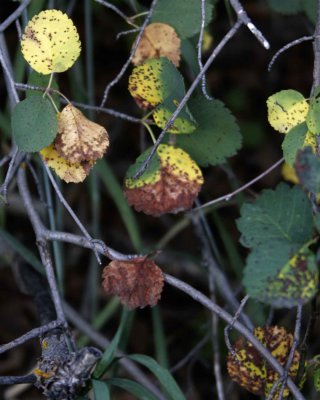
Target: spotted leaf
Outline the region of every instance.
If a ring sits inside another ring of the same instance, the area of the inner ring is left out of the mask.
[[[44,10],[31,19],[25,29],[21,42],[22,54],[26,60],[34,70],[44,75],[56,72],[64,72],[72,66],[80,54],[81,46],[78,33],[71,19],[65,14],[58,10]]]
[[[73,163],[78,163],[84,161],[95,161],[103,156],[109,145],[108,134],[104,127],[89,120],[76,108],[69,103],[58,116],[58,134],[55,143],[55,147],[60,156]]]
[[[287,133],[292,128],[300,124],[306,120],[307,115],[309,107],[308,103],[301,93],[294,90],[288,89],[290,90],[283,90],[269,97],[267,101],[268,113],[268,119],[270,124],[273,128],[281,133]]]
[[[140,178],[136,179],[133,178],[134,173],[141,164],[141,158],[137,160],[137,164],[128,170],[125,185],[124,192],[129,204],[133,206],[138,211],[142,211],[146,214],[155,216],[159,216],[165,213],[176,213],[191,208],[192,205],[200,190],[203,183],[203,179],[201,171],[197,164],[192,160],[188,154],[181,149],[166,145],[160,145],[157,151],[156,159],[150,171],[146,171]],[[145,159],[149,153],[148,149],[142,158]]]
[[[306,148],[301,151],[299,151],[296,160],[295,165],[295,169],[300,182],[303,187],[308,191],[317,196],[320,192],[320,157],[314,154],[311,148]]]
[[[82,182],[86,178],[90,171],[94,163],[89,161],[84,161],[77,163],[72,163],[59,155],[53,144],[45,148],[40,151],[41,156],[46,164],[55,171],[56,174],[63,180],[68,183],[78,183]]]
[[[273,386],[279,379],[279,375],[267,362],[250,343],[242,338],[239,338],[234,345],[234,354],[229,353],[227,359],[227,367],[230,378],[247,390],[259,396],[267,397]],[[293,336],[282,327],[272,326],[266,327],[258,327],[254,329],[254,334],[257,338],[270,352],[282,366],[286,365],[293,342]],[[298,351],[295,351],[289,372],[289,376],[294,380],[298,373],[300,361],[300,355]],[[272,398],[274,400],[279,400],[279,396],[281,388],[281,382],[280,380],[277,389]],[[288,397],[290,393],[288,388],[286,387],[283,393],[284,398]]]
[[[164,23],[152,23],[146,27],[140,41],[132,60],[134,65],[141,65],[146,59],[164,57],[168,58],[175,66],[179,66],[180,58],[180,40],[173,27]]]
[[[146,306],[155,306],[161,297],[164,281],[162,270],[151,260],[146,258],[141,260],[121,261],[113,261],[103,269],[103,280],[102,285],[106,293],[119,296],[120,299],[123,305],[130,309],[138,308],[138,307],[142,308]]]

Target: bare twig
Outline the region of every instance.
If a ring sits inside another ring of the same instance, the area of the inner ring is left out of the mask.
[[[98,3],[112,10],[122,18],[126,21],[126,22],[131,24],[130,17],[126,16],[120,9],[113,4],[104,0],[94,0]]]
[[[0,34],[18,18],[20,17],[20,16],[29,4],[31,0],[23,0],[17,9],[12,13],[10,15],[5,21],[0,24]]]
[[[27,374],[29,375],[17,376],[0,376],[0,385],[12,385],[26,383],[30,383],[34,384],[36,380],[36,376],[33,374]]]
[[[166,133],[173,123],[191,96],[197,86],[206,72],[225,45],[235,34],[238,30],[242,24],[242,20],[238,20],[215,48],[206,62],[204,66],[195,79],[188,90],[169,120],[160,134],[153,146],[148,156],[134,176],[135,179],[139,178],[144,172],[148,167],[158,147],[162,141]]]
[[[151,19],[154,10],[158,0],[153,0],[149,9],[147,16],[142,24],[140,32],[135,41],[132,47],[129,57],[123,66],[118,74],[106,87],[104,91],[103,98],[100,105],[102,107],[104,106],[107,100],[109,93],[109,92],[113,86],[117,84],[124,74],[130,64],[131,60],[135,53],[141,39],[146,26],[148,25]]]
[[[210,201],[198,207],[194,208],[191,212],[196,212],[201,209],[208,207],[220,202],[224,201],[228,201],[234,197],[234,196],[243,191],[267,175],[284,161],[284,158],[282,158],[279,160],[266,170],[252,180],[248,182],[244,185],[232,192]]]
[[[233,328],[243,335],[250,342],[272,367],[277,372],[281,375],[284,371],[283,367],[279,363],[262,344],[245,326],[238,321],[234,321],[234,317],[232,316],[216,304],[212,302],[209,298],[188,284],[170,275],[165,274],[165,281],[172,286],[182,291],[211,311],[216,313],[219,317],[228,323],[233,324]],[[306,400],[302,394],[291,378],[288,378],[288,386],[292,394],[296,400]]]
[[[37,328],[35,328],[23,335],[6,344],[0,346],[0,354],[1,354],[26,342],[31,339],[41,336],[50,331],[59,327],[63,326],[63,322],[60,320],[56,320],[44,325]]]
[[[320,84],[320,0],[318,0],[317,3],[317,17],[314,35],[313,49],[314,53],[314,59],[313,78],[313,83],[312,87],[311,94],[313,94],[315,90]]]
[[[261,32],[256,27],[251,21],[241,4],[238,0],[230,0],[230,3],[234,9],[237,14],[238,18],[245,24],[250,31],[257,39],[263,46],[266,50],[270,48],[270,44],[269,43]]]
[[[315,37],[311,36],[305,36],[291,42],[284,46],[275,53],[270,62],[268,65],[268,71],[270,71],[274,63],[279,56],[285,51],[297,45],[306,41],[311,41]]]

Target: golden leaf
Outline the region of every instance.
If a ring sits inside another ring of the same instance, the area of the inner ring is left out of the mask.
[[[103,156],[109,145],[108,134],[104,127],[87,119],[80,111],[69,103],[58,116],[58,134],[55,141],[55,147],[59,154],[71,163],[78,163],[84,161],[95,161]]]
[[[34,16],[29,22],[22,37],[21,46],[23,55],[25,59],[35,71],[45,75],[54,72],[63,72],[70,68],[79,56],[81,49],[81,45],[77,31],[71,19],[65,14],[58,10],[45,10]]]
[[[170,25],[156,22],[158,23],[153,23],[147,26],[143,34],[132,60],[133,65],[140,65],[147,59],[152,58],[167,57],[174,65],[179,66],[180,58],[180,46],[181,42],[174,29]]]
[[[51,145],[41,150],[40,153],[43,159],[48,166],[54,170],[59,177],[68,183],[80,183],[86,178],[89,173],[92,166],[93,166],[93,162],[86,161],[79,163],[72,163],[68,161],[64,158],[59,155],[52,143]]]

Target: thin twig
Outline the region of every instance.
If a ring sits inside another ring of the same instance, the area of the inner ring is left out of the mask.
[[[317,3],[317,17],[314,35],[313,49],[314,53],[314,58],[313,79],[313,83],[311,93],[312,96],[315,90],[320,84],[320,0],[318,0]]]
[[[140,28],[134,28],[136,29],[126,30],[128,31],[123,31],[117,34],[116,38],[117,40],[122,36],[127,35],[132,33],[136,33],[140,31],[142,29]]]
[[[228,32],[216,47],[206,62],[204,66],[195,79],[188,90],[169,120],[160,134],[157,140],[154,144],[148,156],[134,176],[135,179],[139,178],[144,172],[148,167],[158,147],[161,143],[166,133],[173,123],[191,96],[197,86],[206,72],[225,45],[235,34],[243,23],[240,19],[236,23]]]
[[[68,203],[61,192],[50,170],[46,164],[42,161],[51,183],[60,201],[64,206],[71,216],[79,228],[86,238],[91,242],[92,238],[85,227],[84,226],[81,222]],[[93,249],[97,260],[100,265],[101,265],[101,260],[95,248],[94,246]]]
[[[315,37],[311,36],[305,36],[291,42],[284,46],[275,53],[270,62],[268,65],[268,71],[270,71],[274,63],[279,56],[285,51],[297,45],[306,41],[311,41]]]
[[[0,376],[0,385],[13,385],[17,384],[30,383],[34,384],[36,381],[36,376],[33,374],[27,374],[29,375],[17,376]]]
[[[17,9],[12,13],[10,15],[5,21],[0,24],[0,33],[1,33],[11,25],[16,19],[20,17],[20,16],[29,4],[31,0],[23,0]]]
[[[261,32],[252,22],[243,8],[241,4],[238,0],[230,0],[230,3],[234,9],[237,14],[238,18],[245,24],[250,31],[257,39],[263,46],[266,50],[270,48],[270,44]]]
[[[273,369],[281,375],[284,371],[283,367],[280,364],[262,344],[245,326],[238,321],[234,321],[234,317],[228,313],[216,304],[212,302],[209,298],[199,291],[188,284],[170,275],[166,274],[164,276],[165,282],[174,287],[182,291],[211,311],[216,313],[219,317],[228,323],[233,324],[233,328],[243,335],[257,350],[266,360],[270,364]],[[291,378],[288,378],[288,386],[292,394],[296,400],[306,400],[302,394]]]
[[[228,201],[234,197],[234,196],[243,191],[267,175],[284,161],[284,158],[282,158],[279,160],[266,170],[262,173],[260,174],[252,180],[248,182],[239,188],[232,192],[210,201],[198,207],[197,207],[190,211],[191,213],[210,206],[217,203],[224,201]]]
[[[201,27],[198,41],[197,46],[197,52],[198,64],[201,71],[203,69],[202,56],[202,49],[204,30],[205,26],[206,10],[205,11],[206,0],[201,0]],[[202,77],[202,81],[201,83],[203,95],[208,99],[206,100],[212,100],[212,99],[207,92],[206,87],[206,80],[205,73]]]
[[[84,320],[82,316],[67,303],[65,301],[64,306],[68,320],[78,329],[89,337],[95,344],[99,346],[103,349],[105,349],[109,346],[110,342],[106,337],[102,335],[94,329],[92,327],[89,323]],[[124,369],[135,379],[150,390],[161,400],[165,400],[166,399],[160,391],[146,375],[130,360],[125,358],[125,354],[121,352],[117,352],[117,356],[121,357],[119,360],[119,362]]]
[[[118,74],[106,87],[104,91],[103,98],[100,105],[102,107],[104,106],[107,100],[109,93],[109,92],[113,86],[117,84],[122,77],[126,71],[135,53],[144,32],[145,28],[149,23],[158,0],[153,0],[149,9],[147,16],[144,21],[141,27],[141,29],[131,49],[129,57],[123,66]]]
[[[23,335],[6,344],[1,345],[0,348],[0,354],[1,354],[26,342],[31,339],[42,336],[46,333],[52,330],[60,327],[64,325],[64,322],[60,320],[56,320],[44,325],[37,328],[35,328]]]
[[[122,18],[128,23],[132,23],[130,21],[130,17],[126,16],[120,9],[113,4],[104,0],[94,0],[98,3],[112,10]]]

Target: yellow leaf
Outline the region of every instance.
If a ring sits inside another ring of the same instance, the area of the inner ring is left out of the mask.
[[[296,174],[294,167],[293,167],[287,163],[284,163],[282,166],[281,171],[282,177],[287,181],[297,184],[299,183],[299,180]]]
[[[58,116],[58,134],[55,141],[55,147],[60,156],[73,163],[84,161],[95,161],[103,156],[109,145],[109,141],[108,134],[104,127],[89,120],[76,108],[69,103]]]
[[[180,61],[180,46],[181,42],[174,29],[170,25],[156,22],[158,23],[153,23],[147,26],[144,32],[131,62],[135,65],[140,65],[147,59],[152,58],[167,57],[174,65],[178,66]]]
[[[41,150],[40,153],[43,159],[48,166],[54,170],[59,177],[68,183],[72,182],[75,183],[79,183],[83,181],[89,174],[90,170],[94,163],[92,162],[72,163],[68,161],[64,158],[59,155],[52,143],[51,145]]]
[[[281,133],[286,133],[292,128],[305,121],[308,111],[309,107],[308,103],[301,93],[291,89],[289,90],[283,90],[269,97],[267,101],[268,113],[268,120],[271,126],[276,130]]]
[[[22,37],[21,45],[23,56],[33,69],[38,72],[45,75],[54,72],[63,72],[70,68],[79,56],[81,50],[81,46],[78,33],[71,19],[65,14],[58,10],[45,10],[34,16],[29,22]]]

